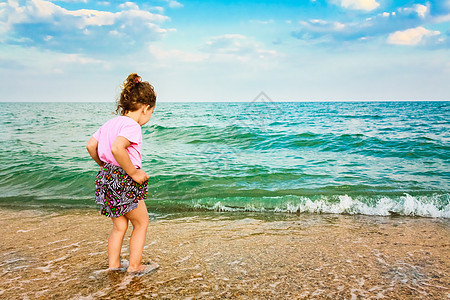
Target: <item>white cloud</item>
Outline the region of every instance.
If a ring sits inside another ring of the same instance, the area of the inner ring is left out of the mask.
[[[320,19],[312,19],[308,21],[299,21],[299,24],[304,28],[308,30],[309,31],[316,33],[324,33],[339,32],[344,30],[350,25],[348,24],[342,24],[344,23],[334,21],[332,22]]]
[[[126,2],[118,6],[121,10],[114,12],[90,9],[68,10],[49,1],[41,0],[28,1],[21,5],[21,2],[10,0],[9,3],[0,3],[0,41],[9,41],[13,43],[20,43],[25,41],[30,45],[48,47],[61,50],[67,49],[72,53],[71,47],[78,49],[100,49],[100,46],[111,49],[111,44],[119,44],[113,38],[126,38],[120,46],[132,45],[139,41],[147,41],[159,39],[169,30],[162,28],[159,24],[169,20],[168,16],[140,9],[134,2]],[[48,35],[52,35],[52,43],[44,43]]]
[[[252,39],[240,34],[224,34],[226,35],[217,36],[212,38],[204,44],[201,50],[208,53],[225,58],[227,57],[240,60],[241,61],[247,61],[253,58],[263,59],[273,57],[277,55],[277,52],[274,50],[269,50],[265,49],[261,43],[257,42]]]
[[[168,50],[154,45],[149,45],[149,52],[160,62],[168,62],[173,63],[174,61],[181,62],[189,62],[187,63],[196,62],[200,62],[205,60],[209,56],[203,53],[195,53],[181,50],[173,49]]]
[[[379,7],[381,5],[375,0],[338,0],[338,4],[347,9],[357,10],[370,11],[371,11]]]
[[[239,34],[227,34],[219,36],[213,37],[211,40],[207,41],[202,49],[207,52],[216,53],[220,52],[223,53],[237,53],[243,50],[242,48],[246,42],[247,38],[243,35]]]
[[[440,31],[430,31],[423,27],[419,26],[419,27],[409,29],[402,31],[397,31],[392,33],[388,36],[387,41],[390,44],[403,45],[414,46],[419,44],[423,42],[428,38],[435,36],[440,35]]]
[[[119,8],[126,9],[133,9],[138,10],[139,8],[137,4],[132,2],[126,2],[121,4],[120,3]]]
[[[324,20],[318,19],[311,19],[309,22],[313,24],[318,24],[323,25],[328,24],[328,22]],[[305,22],[301,22],[303,21],[299,22],[302,23],[304,25],[307,23]]]
[[[173,0],[166,0],[168,3],[169,7],[174,8],[180,8],[184,6],[184,5],[177,1]]]
[[[75,3],[79,2],[86,3],[87,3],[87,0],[58,0],[58,2],[62,2]]]
[[[102,60],[95,59],[87,57],[77,54],[61,54],[61,56],[58,60],[62,63],[79,64],[85,65],[88,64],[106,64],[106,62]]]
[[[448,14],[446,15],[438,16],[433,18],[433,23],[441,23],[450,22],[450,14]]]
[[[153,10],[158,11],[162,13],[163,11],[164,13],[164,8],[160,6],[154,6],[149,9]]]
[[[416,4],[418,5],[415,5],[415,10],[420,17],[425,18],[426,15],[429,11],[428,7],[420,4]]]
[[[121,5],[121,8],[127,8],[127,10],[116,12],[112,12],[87,9],[83,9],[71,11],[61,7],[51,2],[42,0],[33,0],[25,6],[19,6],[18,2],[10,1],[10,5],[0,11],[0,19],[10,26],[15,24],[26,23],[30,24],[35,22],[44,23],[52,23],[59,26],[58,22],[72,24],[75,22],[79,28],[84,28],[88,26],[98,26],[111,25],[121,20],[137,18],[141,21],[156,22],[163,22],[169,19],[169,17],[142,10],[135,4],[131,2],[127,2]]]
[[[361,41],[363,37],[367,40],[379,37],[385,40],[388,35],[397,31],[400,32],[412,28],[425,27],[429,24],[436,23],[441,23],[450,20],[450,16],[443,7],[436,6],[439,5],[431,0],[424,5],[416,4],[405,7],[400,7],[393,11],[386,11],[368,16],[363,19],[354,18],[345,22],[340,22],[325,20],[319,20],[299,21],[300,28],[290,34],[301,40],[309,41],[310,44],[349,41]],[[449,44],[440,42],[436,38],[435,45],[445,46]],[[397,34],[390,38],[389,41],[396,41],[395,37],[401,34]],[[424,39],[429,44],[429,36],[425,34]]]
[[[73,16],[77,17],[77,26],[80,30],[89,26],[97,26],[114,25],[116,17],[114,13],[102,11],[91,10],[81,9],[83,10],[71,11],[61,11],[59,15],[68,16]]]
[[[92,67],[105,70],[110,67],[110,63],[104,60],[98,59],[82,54],[73,54],[61,53],[50,50],[42,50],[35,47],[24,48],[17,45],[2,46],[2,53],[3,59],[7,59],[11,62],[16,62],[21,66],[19,70],[23,72],[42,75],[52,73],[56,70],[59,72],[70,72],[81,68]],[[48,36],[49,43],[52,41],[53,37]]]
[[[415,14],[421,18],[423,19],[429,14],[430,10],[430,5],[428,2],[427,5],[416,4],[411,7],[407,7],[401,8],[398,9],[398,12],[406,14]]]

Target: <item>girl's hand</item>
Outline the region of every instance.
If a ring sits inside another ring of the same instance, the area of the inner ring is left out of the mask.
[[[132,143],[124,137],[118,136],[114,141],[111,147],[111,151],[114,157],[119,164],[126,173],[135,181],[139,184],[143,184],[150,177],[141,169],[137,169],[132,163],[129,155],[127,149]]]
[[[144,171],[140,169],[136,169],[136,172],[132,175],[130,175],[133,180],[140,184],[142,184],[149,179],[149,177]]]
[[[91,137],[86,147],[88,152],[95,162],[101,167],[104,165],[104,162],[100,160],[99,156],[98,155],[98,141],[93,137]]]

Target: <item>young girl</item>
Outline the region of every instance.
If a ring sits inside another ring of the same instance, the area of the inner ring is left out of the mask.
[[[87,149],[91,157],[100,167],[95,183],[96,187],[95,202],[101,205],[101,213],[112,218],[113,227],[108,240],[108,253],[109,269],[113,270],[126,267],[120,264],[120,254],[124,236],[128,227],[128,220],[133,226],[129,248],[129,260],[128,273],[143,274],[155,270],[159,266],[155,263],[148,265],[142,265],[141,260],[149,221],[148,214],[144,200],[148,193],[147,185],[149,176],[142,170],[141,151],[142,138],[141,127],[149,121],[156,105],[156,95],[152,85],[147,82],[142,82],[140,76],[132,72],[125,81],[116,110],[120,115],[108,121],[95,132],[88,142]]]

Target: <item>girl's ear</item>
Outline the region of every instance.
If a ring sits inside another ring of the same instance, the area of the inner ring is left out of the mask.
[[[145,107],[145,111],[143,112],[151,111],[153,114],[153,112],[155,108],[155,106],[151,107],[152,106],[148,105]]]

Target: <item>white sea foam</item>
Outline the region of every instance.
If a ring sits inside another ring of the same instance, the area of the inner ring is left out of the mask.
[[[440,218],[450,218],[450,204],[443,206],[439,204],[441,200],[438,195],[428,196],[421,196],[415,197],[406,193],[402,196],[394,198],[383,196],[376,199],[360,198],[353,198],[347,195],[341,195],[334,197],[323,197],[313,200],[307,197],[299,197],[294,200],[287,201],[280,205],[272,208],[264,207],[259,207],[254,204],[248,205],[244,207],[231,207],[226,205],[219,201],[212,205],[208,205],[196,203],[193,208],[212,210],[223,212],[234,212],[245,211],[264,212],[299,213],[314,213],[349,214],[353,215],[356,214],[382,216],[396,215],[413,216]]]
[[[311,201],[309,199],[302,203],[295,205],[290,204],[284,209],[279,209],[279,211],[284,211],[294,213],[298,212],[323,213],[348,214],[353,214],[376,215],[385,216],[395,214],[410,216],[435,217],[440,218],[450,218],[450,206],[448,205],[440,210],[438,208],[435,203],[431,202],[420,201],[419,199],[408,194],[406,194],[398,199],[394,199],[387,197],[383,197],[377,201],[375,206],[371,206],[357,199],[354,199],[347,195],[338,196],[339,202],[333,204],[326,200]]]

